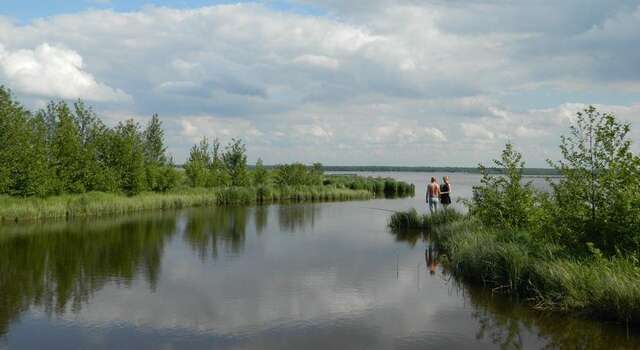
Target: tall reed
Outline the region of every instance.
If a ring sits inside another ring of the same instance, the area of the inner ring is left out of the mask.
[[[76,195],[64,195],[46,198],[22,198],[6,196],[0,196],[0,218],[1,222],[40,220],[44,219],[121,214],[156,209],[172,209],[188,207],[222,205],[234,205],[288,201],[327,201],[360,200],[370,199],[374,194],[365,190],[353,190],[328,186],[302,186],[298,187],[233,187],[216,189],[186,188],[178,191],[166,193],[144,193],[133,196],[128,196],[110,193],[92,192]]]
[[[420,234],[426,230],[439,247],[442,260],[453,275],[464,280],[481,284],[495,291],[516,295],[529,301],[534,308],[584,314],[596,317],[636,323],[640,323],[640,264],[635,256],[615,256],[609,259],[595,251],[589,256],[575,256],[560,246],[531,236],[528,231],[486,228],[474,218],[462,216],[458,214],[420,215],[414,210],[404,212],[394,213],[389,220],[390,227],[395,230],[418,229]]]

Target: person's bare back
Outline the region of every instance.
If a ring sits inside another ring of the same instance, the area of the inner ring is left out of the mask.
[[[433,197],[438,198],[440,193],[440,188],[437,182],[431,182],[428,186],[428,197]]]

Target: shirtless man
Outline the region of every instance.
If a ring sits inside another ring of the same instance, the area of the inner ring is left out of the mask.
[[[429,207],[429,209],[432,214],[437,211],[437,207],[439,200],[440,191],[440,187],[437,182],[435,177],[431,177],[431,182],[427,186],[426,200]]]

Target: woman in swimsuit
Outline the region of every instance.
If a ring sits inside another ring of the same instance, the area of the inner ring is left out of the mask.
[[[450,195],[451,191],[451,184],[450,184],[448,176],[444,176],[443,179],[444,183],[440,186],[440,202],[443,206],[446,211],[447,207],[451,204],[451,199]]]

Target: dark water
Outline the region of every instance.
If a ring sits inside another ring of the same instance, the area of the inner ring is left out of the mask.
[[[387,209],[396,210],[422,206],[422,187],[418,187],[416,198],[354,202],[197,209],[122,217],[29,225],[7,225],[0,227],[0,348],[21,349],[355,349],[427,349],[560,348],[640,348],[638,333],[623,326],[535,312],[509,299],[454,282],[438,265],[436,249],[423,237],[400,237],[386,231]],[[478,176],[460,175],[452,176],[457,195],[465,195]],[[426,174],[402,174],[405,179],[419,182]]]

